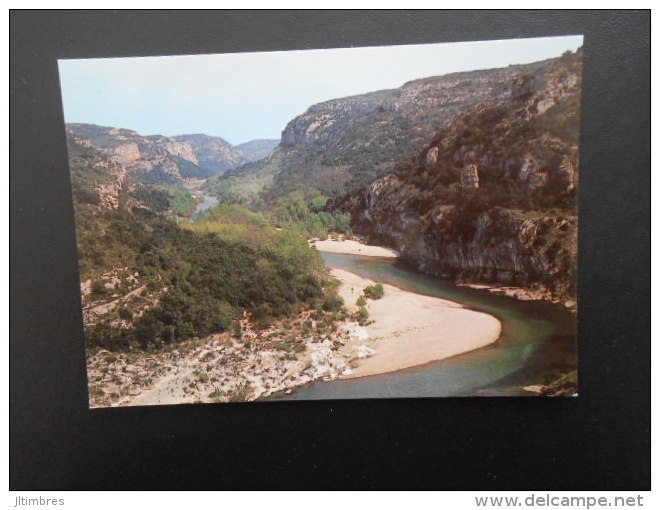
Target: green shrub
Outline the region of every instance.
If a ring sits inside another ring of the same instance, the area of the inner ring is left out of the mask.
[[[107,290],[103,281],[98,279],[92,281],[90,288],[91,296],[94,298],[99,298],[104,296],[107,294]]]
[[[339,311],[342,307],[344,303],[343,298],[336,294],[329,294],[325,296],[323,302],[322,307],[324,311],[329,312]]]
[[[364,307],[360,307],[357,312],[356,317],[357,320],[360,325],[365,325],[369,317],[369,313],[367,309]]]
[[[360,295],[357,300],[356,303],[357,306],[362,307],[366,306],[367,302],[365,297],[364,295]]]
[[[365,288],[363,292],[366,297],[376,300],[382,298],[384,294],[384,290],[383,285],[379,283],[380,284],[371,285]]]
[[[275,345],[275,349],[291,353],[293,349],[291,344],[287,342],[282,342]]]

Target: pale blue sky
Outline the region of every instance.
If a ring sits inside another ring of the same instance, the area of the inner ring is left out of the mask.
[[[167,136],[198,133],[220,136],[234,145],[260,138],[278,139],[287,123],[313,104],[331,99],[391,88],[396,88],[411,80],[454,72],[498,67],[541,60],[559,55],[568,49],[573,50],[582,45],[582,36],[561,37],[472,42],[340,49],[163,57],[60,60],[59,67],[66,122],[79,122],[132,129],[143,135],[163,134]]]

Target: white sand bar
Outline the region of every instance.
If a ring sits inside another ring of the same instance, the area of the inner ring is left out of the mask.
[[[395,250],[383,247],[363,244],[353,240],[345,240],[341,241],[329,239],[327,240],[310,242],[310,245],[316,247],[318,251],[324,252],[381,257],[397,258],[400,254]]]
[[[501,322],[491,315],[467,309],[455,302],[405,291],[384,283],[385,294],[380,300],[367,300],[367,308],[374,323],[367,326],[370,339],[367,344],[376,351],[372,356],[354,361],[354,368],[351,374],[341,378],[353,378],[395,371],[443,359],[483,347],[496,341],[501,331]],[[339,291],[351,312],[357,309],[355,302],[365,287],[376,282],[341,269],[332,269],[331,274],[342,282]]]

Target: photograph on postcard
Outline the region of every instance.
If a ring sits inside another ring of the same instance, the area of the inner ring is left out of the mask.
[[[59,60],[59,67],[77,235],[90,407],[294,400],[478,396],[577,396],[577,207],[583,36],[538,38],[415,45],[227,54]]]

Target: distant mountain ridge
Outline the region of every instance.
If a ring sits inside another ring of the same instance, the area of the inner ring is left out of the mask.
[[[245,160],[244,154],[222,138],[201,134],[195,134],[191,135],[180,135],[172,138],[191,145],[193,152],[197,159],[197,164],[204,172],[197,177],[205,178],[211,175],[216,174],[243,164]]]
[[[304,113],[291,120],[282,133],[281,142],[267,159],[239,167],[208,181],[207,188],[226,201],[241,202],[258,209],[276,210],[281,199],[315,190],[330,198],[327,209],[351,213],[351,228],[372,242],[395,248],[412,265],[425,272],[467,283],[524,286],[527,298],[556,300],[574,308],[577,242],[577,212],[576,207],[582,56],[581,49],[555,58],[528,64],[451,74],[412,81],[399,88],[332,100],[310,106]]]
[[[258,139],[250,141],[235,146],[235,148],[243,153],[246,162],[253,162],[268,157],[274,148],[279,144],[280,140],[270,139]]]
[[[266,160],[256,165],[247,165],[243,171],[235,170],[228,174],[230,190],[242,194],[243,179],[250,193],[260,191],[265,202],[274,202],[279,197],[303,187],[313,187],[332,197],[349,195],[416,155],[426,144],[458,114],[486,100],[500,101],[509,98],[520,77],[534,74],[556,58],[543,61],[500,68],[455,73],[409,81],[399,88],[372,92],[356,96],[334,99],[310,106],[304,113],[291,120],[282,132],[281,141]]]
[[[181,135],[170,137],[159,135],[142,136],[135,131],[121,128],[100,126],[91,124],[73,123],[66,125],[68,132],[74,136],[83,139],[118,163],[124,166],[135,177],[145,182],[173,182],[188,178],[204,179],[268,155],[269,147],[275,146],[278,142],[269,140],[256,140],[242,144],[245,149],[233,145],[219,137],[202,134]]]

